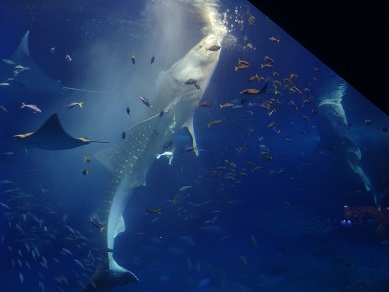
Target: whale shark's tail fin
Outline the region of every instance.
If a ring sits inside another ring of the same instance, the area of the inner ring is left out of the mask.
[[[95,291],[99,291],[111,287],[120,285],[124,285],[131,282],[138,283],[139,279],[131,272],[125,269],[119,272],[117,271],[113,271],[109,270],[108,263],[107,261],[101,261],[90,281],[84,288],[84,292]]]

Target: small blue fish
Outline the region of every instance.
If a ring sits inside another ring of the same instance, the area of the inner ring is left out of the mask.
[[[173,144],[173,140],[170,140],[166,142],[165,143],[163,146],[163,148],[168,148]]]
[[[159,117],[162,117],[164,115],[164,111],[162,111],[159,113]]]
[[[148,98],[141,96],[140,97],[140,98],[144,105],[145,104],[147,107],[152,108],[152,106],[151,106]]]
[[[151,59],[151,64],[153,64],[155,60],[155,57],[153,55]]]
[[[126,130],[123,130],[122,135],[123,136],[121,136],[123,140],[126,139]]]
[[[135,57],[133,52],[132,57],[132,62],[135,66]]]
[[[183,153],[191,152],[192,151],[196,149],[198,149],[190,146],[186,146],[182,148],[181,151]]]
[[[126,108],[127,115],[128,114],[130,117],[131,110],[129,106]]]

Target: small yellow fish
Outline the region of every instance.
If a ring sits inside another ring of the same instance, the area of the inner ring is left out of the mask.
[[[160,209],[149,208],[145,209],[146,214],[157,214],[161,215],[161,209]]]
[[[83,103],[85,102],[73,102],[69,104],[68,103],[68,107],[69,109],[74,107],[78,105],[80,108],[83,108]]]
[[[259,77],[257,73],[256,75],[249,77],[248,82],[251,82],[255,80],[255,79],[259,79]]]
[[[247,47],[253,50],[256,50],[256,46],[255,48],[251,43],[247,43]]]
[[[87,167],[83,169],[82,173],[84,176],[88,174],[89,174],[89,167],[88,169]]]
[[[87,156],[84,156],[83,160],[85,161],[83,162],[90,163],[91,162],[91,158]]]
[[[235,104],[229,103],[223,103],[225,104],[220,104],[220,109],[230,107],[231,107]]]
[[[101,224],[100,221],[96,218],[90,218],[90,220],[91,224],[100,230],[100,232],[103,232],[106,227],[102,226],[102,222]]]
[[[215,125],[220,124],[222,120],[216,120],[212,121],[212,122],[208,124],[208,129],[211,125]]]

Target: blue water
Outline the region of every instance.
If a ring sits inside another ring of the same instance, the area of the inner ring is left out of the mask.
[[[211,102],[211,107],[199,107],[195,110],[194,123],[200,155],[179,151],[191,143],[185,130],[178,131],[174,138],[175,153],[171,166],[163,157],[153,163],[147,174],[147,186],[136,188],[124,212],[126,231],[116,237],[114,257],[119,264],[137,275],[140,282],[109,288],[112,291],[389,291],[389,205],[388,134],[385,129],[389,124],[389,118],[349,85],[341,102],[347,118],[348,135],[361,151],[360,165],[371,182],[372,191],[367,191],[361,178],[346,163],[341,141],[333,140],[333,145],[320,145],[318,105],[334,73],[248,2],[223,1],[216,11],[226,14],[228,33],[223,37],[219,62],[201,101]],[[0,86],[0,178],[1,204],[0,283],[1,291],[46,291],[82,291],[94,273],[100,257],[96,242],[100,232],[89,222],[89,217],[98,207],[111,174],[93,155],[96,151],[106,148],[107,144],[91,144],[72,149],[55,151],[36,149],[20,143],[11,136],[37,130],[53,113],[57,113],[65,130],[73,136],[120,144],[122,131],[141,121],[146,109],[138,98],[157,84],[160,72],[167,70],[205,36],[203,28],[207,27],[192,6],[174,1],[157,2],[119,1],[74,1],[33,4],[2,2],[0,16],[0,58],[10,60],[26,30],[30,30],[29,47],[31,58],[44,75],[34,80],[34,72],[22,72],[18,83]],[[242,107],[221,109],[219,105],[244,96],[240,92],[248,88],[260,89],[268,82],[267,95],[253,96]],[[0,83],[13,76],[13,65],[0,61]],[[344,205],[364,207],[364,214],[346,218]],[[249,61],[250,68],[234,71],[239,59]],[[37,105],[42,113],[20,107],[22,102]],[[377,192],[382,193],[380,213],[373,197]],[[68,103],[84,101],[83,107],[67,108]],[[248,78],[257,74],[266,80],[248,82]],[[272,100],[272,109],[262,108],[260,103]],[[161,209],[161,214],[146,214],[148,208]],[[64,90],[63,86],[99,92]],[[209,122],[220,119],[222,123],[208,127]],[[264,63],[273,64],[273,68],[260,68]],[[92,157],[89,165],[83,161],[84,156]],[[126,114],[126,106],[131,106],[131,117]],[[33,247],[40,252],[34,258],[32,254]],[[132,52],[137,60],[134,66],[131,61]],[[82,173],[85,167],[90,168],[87,176]],[[269,37],[275,37],[280,42],[272,42]],[[190,186],[187,190],[179,191],[182,186]],[[274,62],[263,60],[268,55]]]

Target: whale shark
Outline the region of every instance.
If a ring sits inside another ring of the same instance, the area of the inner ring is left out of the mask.
[[[114,249],[114,240],[118,234],[125,231],[125,224],[122,214],[135,188],[146,185],[146,175],[158,152],[167,140],[171,140],[176,132],[182,128],[186,128],[190,136],[193,148],[197,149],[197,145],[193,125],[193,118],[195,110],[207,87],[218,62],[221,50],[215,51],[206,50],[213,45],[221,46],[219,40],[212,34],[205,37],[197,44],[182,58],[171,66],[169,70],[161,74],[157,84],[157,95],[154,99],[152,108],[148,112],[150,116],[146,118],[128,131],[127,138],[120,144],[115,147],[99,151],[94,155],[112,174],[98,209],[90,217],[101,222],[105,229],[99,236],[99,248],[105,251],[99,265],[84,291],[92,291],[139,281],[138,277],[128,270],[117,263],[110,251]],[[187,79],[196,79],[197,87],[186,84]],[[200,154],[195,150],[196,155]]]
[[[318,127],[320,138],[320,146],[328,149],[332,149],[357,177],[364,186],[366,191],[372,194],[376,205],[379,210],[381,209],[381,202],[385,194],[382,190],[377,190],[372,183],[370,178],[366,173],[362,165],[362,155],[359,146],[349,137],[349,125],[347,119],[346,113],[343,107],[342,101],[348,89],[347,83],[339,76],[332,72],[330,72],[324,85],[318,97]]]

